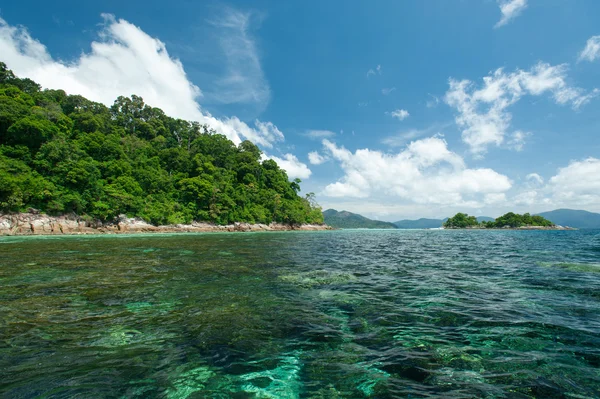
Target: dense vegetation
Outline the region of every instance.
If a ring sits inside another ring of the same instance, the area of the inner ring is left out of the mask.
[[[352,213],[347,211],[343,211],[339,212],[333,209],[329,209],[323,212],[324,220],[327,225],[337,228],[347,229],[356,228],[386,229],[395,229],[396,227],[393,223],[369,219],[361,215]]]
[[[292,224],[323,223],[323,217],[313,195],[299,196],[299,179],[290,182],[285,172],[272,160],[261,161],[261,150],[247,140],[236,146],[223,135],[217,134],[207,126],[166,116],[160,109],[146,105],[139,96],[119,97],[111,107],[59,90],[43,90],[32,80],[18,78],[0,62],[0,212],[17,212],[34,208],[50,214],[74,213],[102,221],[111,221],[120,214],[140,217],[154,224],[188,223],[197,220],[225,224],[235,222],[268,223],[273,221]]]
[[[541,216],[537,215],[532,216],[528,213],[521,215],[510,212],[491,221],[484,221],[480,222],[476,217],[462,213],[458,213],[453,217],[447,219],[443,226],[446,228],[498,228],[517,228],[526,226],[547,227],[555,226],[555,224]]]
[[[470,216],[464,213],[457,213],[456,215],[446,220],[443,225],[446,228],[470,228],[477,227],[480,225],[475,216]]]

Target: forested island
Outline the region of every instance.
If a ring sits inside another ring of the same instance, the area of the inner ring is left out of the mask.
[[[289,181],[287,174],[272,160],[262,158],[261,150],[248,140],[237,145],[208,126],[166,116],[162,110],[148,105],[138,96],[118,97],[111,108],[78,95],[70,95],[61,90],[44,90],[32,80],[18,78],[0,62],[0,215],[24,213],[54,215],[75,215],[83,220],[110,223],[124,217],[138,218],[152,225],[187,224],[200,221],[217,225],[240,223],[268,224],[273,222],[286,225],[323,224],[323,216],[313,194],[300,195],[300,179]]]
[[[454,216],[448,219],[443,223],[443,227],[449,229],[504,229],[508,228],[517,229],[548,229],[563,228],[556,225],[552,222],[539,215],[530,215],[528,212],[522,215],[511,212],[490,221],[478,221],[477,217],[462,213],[458,213]]]

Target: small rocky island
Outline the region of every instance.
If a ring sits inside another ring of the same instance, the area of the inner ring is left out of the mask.
[[[530,230],[575,230],[569,227],[559,226],[539,215],[530,215],[528,212],[522,215],[510,212],[491,221],[483,221],[479,222],[476,217],[463,213],[458,213],[454,216],[446,220],[442,226],[446,229],[507,229]]]

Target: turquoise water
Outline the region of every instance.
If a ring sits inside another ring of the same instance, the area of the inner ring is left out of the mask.
[[[347,231],[322,232],[0,238],[0,398],[514,398],[600,398],[600,231]]]

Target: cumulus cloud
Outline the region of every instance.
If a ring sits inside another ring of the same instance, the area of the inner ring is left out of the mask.
[[[312,173],[308,166],[300,161],[298,159],[295,155],[288,153],[283,155],[283,158],[266,154],[263,154],[263,159],[271,159],[275,161],[281,168],[285,170],[289,178],[292,179],[298,178],[303,179],[308,179]]]
[[[122,19],[116,19],[111,15],[103,15],[104,26],[99,35],[100,39],[91,43],[90,53],[83,53],[76,59],[69,63],[53,59],[44,45],[32,37],[25,28],[10,26],[0,18],[0,53],[4,62],[18,75],[31,78],[46,88],[63,89],[70,94],[78,94],[110,106],[118,96],[136,94],[144,98],[146,103],[163,109],[167,115],[207,124],[237,143],[247,139],[270,149],[275,142],[283,140],[283,135],[273,123],[256,120],[253,128],[236,117],[217,119],[201,108],[196,100],[202,96],[201,90],[189,80],[180,61],[170,56],[163,42],[150,36],[138,27]],[[228,24],[234,24],[234,20],[228,20]],[[245,61],[246,56],[240,56]]]
[[[508,74],[501,68],[483,78],[483,84],[479,89],[469,80],[449,79],[449,89],[445,96],[445,102],[459,113],[455,119],[458,126],[462,128],[462,140],[469,146],[472,153],[481,155],[486,152],[489,145],[501,145],[510,124],[513,115],[507,110],[525,95],[538,96],[547,93],[551,94],[555,102],[561,105],[570,104],[574,109],[578,109],[600,93],[597,89],[586,93],[583,89],[570,86],[567,82],[567,65],[563,64],[554,66],[540,62],[528,71],[518,69],[514,72]]]
[[[309,162],[314,165],[319,165],[323,163],[327,160],[327,158],[323,156],[318,152],[317,151],[313,151],[308,153]]]
[[[402,151],[396,154],[388,154],[367,149],[359,149],[354,153],[328,140],[323,140],[324,152],[339,163],[345,174],[340,180],[325,187],[323,195],[331,197],[341,197],[370,198],[384,196],[399,198],[416,204],[465,205],[471,206],[484,202],[487,195],[487,200],[498,199],[499,195],[494,196],[489,194],[502,194],[511,188],[511,182],[507,177],[487,168],[473,169],[467,168],[462,157],[448,150],[446,141],[439,137],[432,137],[412,142]]]
[[[590,37],[588,40],[585,47],[581,52],[579,56],[579,61],[589,61],[591,62],[597,60],[595,59],[600,59],[600,35]]]
[[[520,15],[527,6],[527,0],[497,0],[502,15],[500,21],[495,25],[495,29],[506,24],[511,20],[515,18]]]
[[[558,169],[556,173],[545,184],[543,179],[538,173],[531,173],[526,176],[526,184],[521,187],[519,191],[508,200],[508,204],[526,206],[531,209],[568,207],[569,208],[583,208],[591,210],[600,211],[600,159],[591,157],[583,160],[573,161],[566,166]]]
[[[553,202],[559,204],[566,204],[586,206],[587,205],[593,205],[597,208],[600,203],[600,159],[591,157],[580,161],[573,161],[567,166],[559,169],[557,174],[549,180],[547,189],[552,197]]]
[[[396,110],[391,112],[390,115],[395,118],[399,119],[401,121],[409,117],[410,115],[410,113],[406,110],[402,109],[398,109]]]

